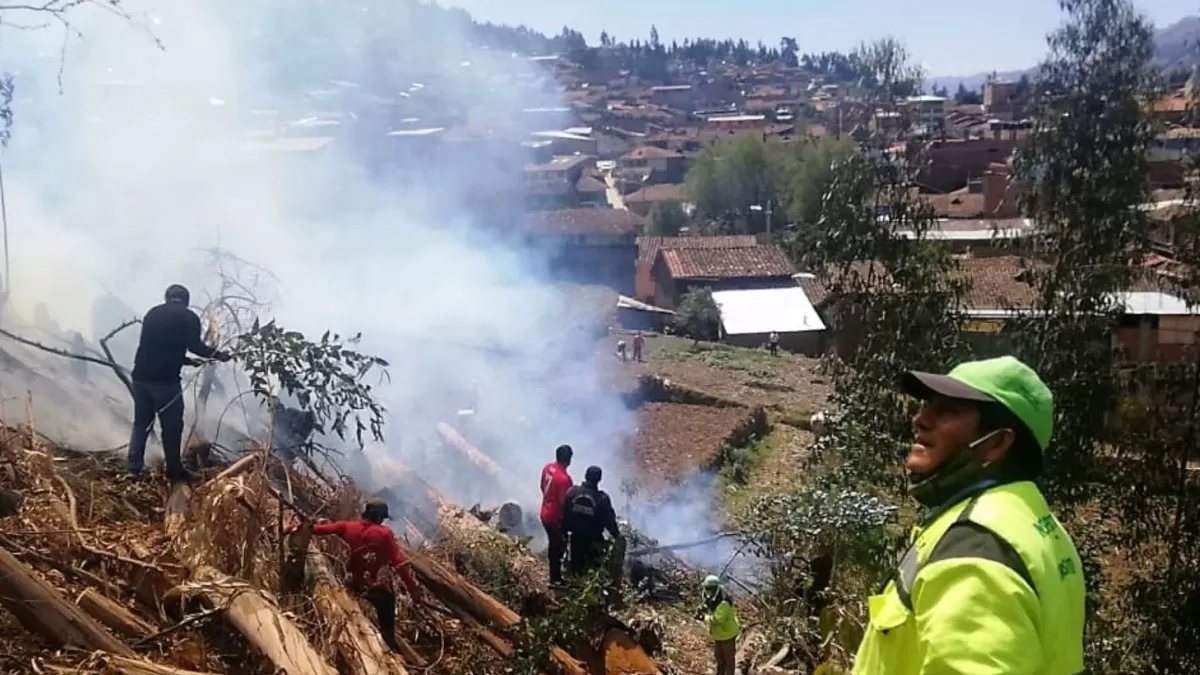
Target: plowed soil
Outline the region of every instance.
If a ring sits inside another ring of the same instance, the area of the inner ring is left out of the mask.
[[[666,403],[648,403],[637,410],[638,425],[632,451],[648,485],[667,485],[679,483],[698,471],[717,469],[725,441],[741,426],[749,422],[753,411],[746,408],[718,408],[709,406]]]

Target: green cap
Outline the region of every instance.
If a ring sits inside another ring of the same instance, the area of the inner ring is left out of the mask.
[[[702,587],[709,589],[716,588],[720,586],[720,579],[715,575],[707,575],[702,583]]]
[[[982,402],[997,402],[1003,405],[1027,426],[1043,451],[1047,448],[1053,434],[1053,395],[1038,375],[1029,367],[1011,355],[997,358],[962,363],[945,375],[912,371],[904,374],[901,383],[905,392],[917,398],[925,400],[936,394],[955,399]]]

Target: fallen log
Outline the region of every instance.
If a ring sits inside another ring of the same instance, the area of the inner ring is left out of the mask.
[[[445,603],[458,606],[474,615],[480,622],[494,626],[501,630],[511,630],[517,627],[521,620],[518,614],[460,576],[430,558],[408,551],[407,555],[414,571],[428,589]],[[566,675],[586,675],[584,668],[576,659],[560,647],[554,646],[550,648],[551,656]]]
[[[740,675],[748,675],[756,670],[757,660],[768,645],[766,636],[761,629],[754,627],[743,632],[739,637],[735,657],[735,674]]]
[[[106,656],[104,659],[106,668],[103,672],[121,675],[211,675],[211,674],[160,665],[151,662],[116,656]],[[90,675],[96,671],[90,670],[49,666],[50,671],[64,675]]]
[[[356,599],[349,594],[332,573],[324,554],[319,551],[309,551],[307,559],[314,578],[314,600],[318,612],[325,622],[336,651],[341,661],[339,673],[358,675],[408,675],[404,663],[385,646],[377,629],[364,614]]]
[[[167,530],[178,558],[190,572],[191,587],[215,607],[223,607],[228,621],[237,630],[280,671],[288,675],[335,675],[335,670],[329,665],[297,626],[287,617],[273,600],[248,584],[226,575],[208,563],[206,552],[212,544],[204,528],[211,518],[188,519],[186,510],[193,499],[205,499],[211,494],[219,494],[228,481],[212,481],[188,497],[181,496],[187,488],[174,488],[168,502],[166,518]],[[203,511],[210,515],[215,505],[211,503]]]
[[[454,428],[443,422],[439,422],[435,427],[444,444],[456,450],[475,466],[490,476],[504,493],[513,494],[522,494],[529,491],[522,489],[524,482],[519,480],[489,457],[462,437]]]
[[[41,579],[5,549],[0,548],[0,603],[14,615],[22,626],[56,644],[103,651],[126,656],[133,656],[132,650],[110,634],[95,620],[79,607],[62,597],[57,590]]]
[[[106,597],[94,589],[88,588],[81,593],[76,600],[76,604],[82,608],[90,615],[119,634],[125,637],[139,639],[147,637],[156,631],[153,626],[139,618],[123,606]]]

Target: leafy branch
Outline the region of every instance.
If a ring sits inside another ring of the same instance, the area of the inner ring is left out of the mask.
[[[318,341],[312,341],[299,332],[284,329],[274,321],[263,323],[256,319],[250,329],[234,340],[233,352],[249,378],[252,391],[269,408],[276,404],[276,391],[283,391],[296,398],[301,408],[312,413],[317,433],[332,433],[345,440],[349,431],[361,449],[366,433],[375,441],[383,441],[385,408],[374,398],[373,387],[364,380],[377,369],[382,378],[387,378],[388,362],[381,358],[361,353],[349,347],[360,341],[360,334],[347,339],[327,331]]]

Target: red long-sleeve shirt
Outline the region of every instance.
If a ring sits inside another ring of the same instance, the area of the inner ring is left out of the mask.
[[[390,528],[363,520],[314,524],[313,531],[315,535],[337,535],[350,546],[351,554],[346,567],[351,579],[349,587],[356,592],[375,587],[386,587],[386,580],[380,577],[380,570],[387,564],[395,568],[409,591],[415,598],[420,591],[407,559]]]
[[[561,525],[564,500],[567,492],[572,486],[572,480],[565,468],[556,461],[548,464],[543,468],[541,475],[541,488],[543,499],[540,515],[544,524],[552,526]]]

